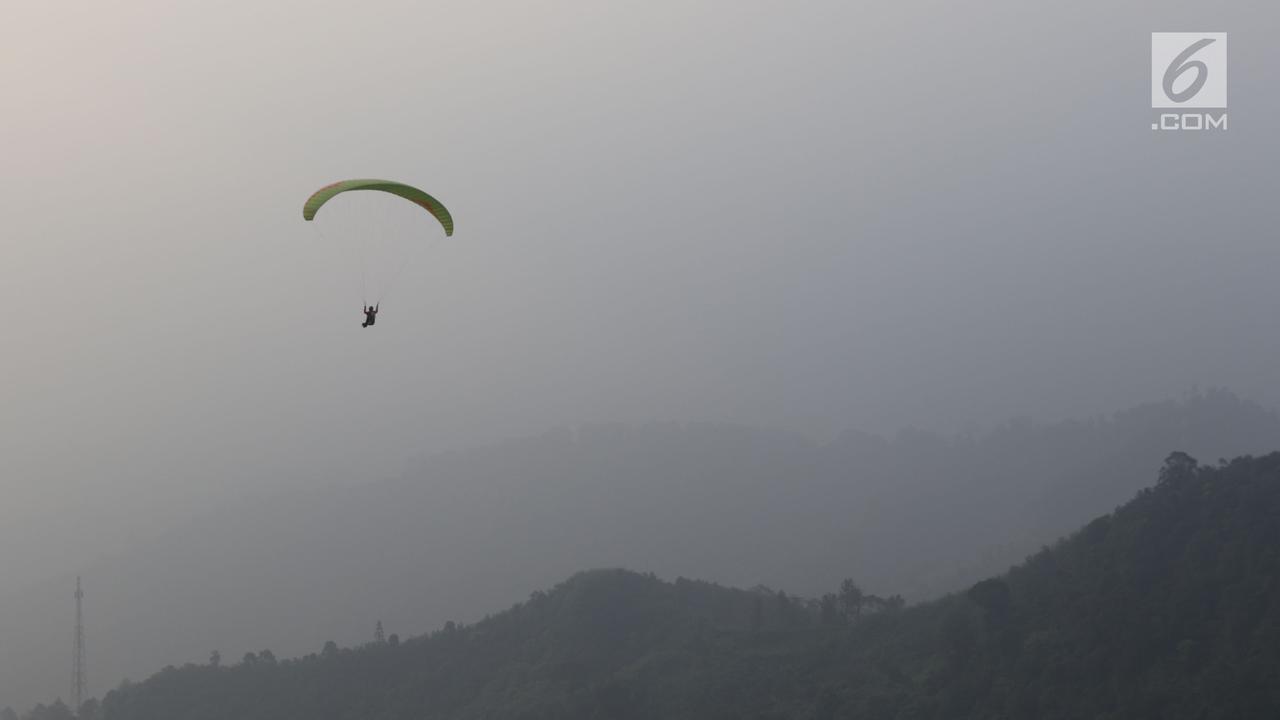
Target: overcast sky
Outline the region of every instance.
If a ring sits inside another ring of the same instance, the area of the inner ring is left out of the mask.
[[[1048,419],[1092,414],[1217,384],[1269,402],[1280,388],[1276,180],[1280,12],[1264,2],[748,2],[201,2],[178,0],[87,3],[60,0],[0,6],[0,297],[9,318],[0,334],[0,563],[11,580],[63,573],[243,491],[386,476],[421,452],[595,420],[729,420],[825,434],[849,427],[888,432],[908,424],[943,430],[1025,414]],[[350,267],[299,216],[306,195],[329,181],[367,175],[417,184],[448,204],[458,224],[451,240],[429,232],[373,331],[363,331]],[[1230,131],[1164,134],[1150,130],[1149,35],[1153,29],[1230,32]]]

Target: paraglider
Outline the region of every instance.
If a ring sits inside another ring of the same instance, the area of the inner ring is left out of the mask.
[[[400,198],[424,210],[439,224],[447,237],[453,235],[454,221],[448,209],[434,197],[415,187],[395,181],[375,179],[351,179],[330,184],[316,191],[304,202],[303,219],[309,222],[315,220],[318,213],[337,197],[356,191],[372,191],[381,197],[394,196],[392,200],[380,201],[361,192],[362,202],[356,202],[349,196],[335,204],[343,207],[325,212],[325,219],[333,226],[342,226],[345,222],[348,227],[328,227],[329,231],[340,229],[335,238],[339,245],[349,245],[359,252],[362,297],[369,295],[370,255],[368,245],[382,242],[388,250],[385,254],[396,260],[389,269],[390,282],[382,285],[373,295],[375,303],[367,303],[367,296],[361,299],[365,318],[362,328],[374,326],[381,301],[403,269],[408,255],[424,236],[422,216],[402,209]],[[325,228],[317,227],[323,237],[331,235]]]
[[[384,192],[399,196],[424,208],[438,220],[444,229],[446,236],[452,236],[454,227],[452,216],[442,203],[423,191],[409,185],[393,181],[370,179],[354,179],[337,182],[324,187],[312,194],[304,204],[303,215],[305,220],[312,221],[321,207],[337,195],[347,192],[360,190]]]

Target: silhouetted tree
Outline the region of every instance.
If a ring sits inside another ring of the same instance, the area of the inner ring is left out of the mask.
[[[1176,451],[1167,456],[1158,476],[1158,484],[1169,484],[1191,479],[1198,468],[1198,461],[1184,452]]]
[[[839,595],[843,612],[846,618],[851,619],[857,619],[861,614],[865,598],[862,589],[851,579],[847,578],[842,582]]]

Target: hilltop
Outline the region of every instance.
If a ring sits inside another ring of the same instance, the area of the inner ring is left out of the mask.
[[[501,718],[1162,718],[1276,717],[1280,709],[1280,592],[1280,453],[1204,466],[1181,452],[1169,456],[1154,487],[1005,573],[940,599],[903,609],[888,603],[868,604],[864,613],[760,590],[746,591],[681,579],[672,582],[620,570],[582,573],[497,615],[467,626],[450,625],[427,635],[344,650],[330,644],[320,653],[280,662],[271,653],[255,653],[237,664],[175,667],[106,696],[102,720]]]
[[[419,635],[448,621],[472,622],[586,567],[629,567],[748,588],[762,583],[804,596],[819,596],[850,576],[886,595],[899,594],[914,602],[933,598],[999,572],[1133,496],[1172,448],[1213,460],[1280,448],[1280,417],[1226,392],[1214,391],[1125,410],[1110,417],[1056,422],[1011,421],[986,431],[949,436],[909,429],[889,438],[852,432],[821,443],[774,430],[709,424],[593,425],[424,458],[399,477],[342,488],[308,488],[211,508],[181,530],[82,568],[88,596],[86,610],[92,689],[96,694],[170,664],[204,660],[215,648],[231,659],[268,646],[282,657],[305,655],[327,640],[350,646],[367,640],[377,619],[400,635]],[[7,589],[0,603],[0,704],[28,707],[65,691],[68,623],[76,572],[55,583]]]

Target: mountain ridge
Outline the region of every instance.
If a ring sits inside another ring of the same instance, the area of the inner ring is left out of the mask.
[[[417,634],[451,619],[469,621],[504,607],[532,587],[543,587],[584,567],[637,567],[745,587],[762,582],[806,596],[825,592],[849,574],[885,593],[920,599],[965,585],[1009,566],[1044,544],[1133,495],[1171,447],[1184,447],[1211,458],[1280,447],[1280,419],[1226,392],[1210,391],[1093,420],[1055,423],[1011,422],[980,435],[947,437],[909,430],[891,438],[852,434],[823,445],[769,430],[709,425],[596,426],[442,456],[394,481],[254,499],[210,514],[138,555],[85,568],[91,680],[99,691],[162,666],[203,658],[216,648],[233,658],[266,645],[283,655],[305,655],[330,639],[347,646],[368,637],[376,619],[402,635]],[[59,604],[66,588],[51,585],[6,602],[0,622],[0,703],[28,706],[61,692],[67,659],[63,643],[69,609]]]
[[[331,645],[320,653],[282,662],[261,653],[230,667],[210,664],[173,668],[107,695],[100,720],[352,718],[827,718],[1189,718],[1274,717],[1280,710],[1280,691],[1271,680],[1280,669],[1280,464],[1280,453],[1204,466],[1179,451],[1168,456],[1154,486],[1005,572],[945,597],[900,610],[890,606],[868,615],[862,604],[846,604],[843,616],[823,606],[853,593],[808,601],[764,590],[748,591],[680,578],[672,582],[620,569],[581,572],[526,601],[471,625],[448,625],[428,635],[343,650]]]

